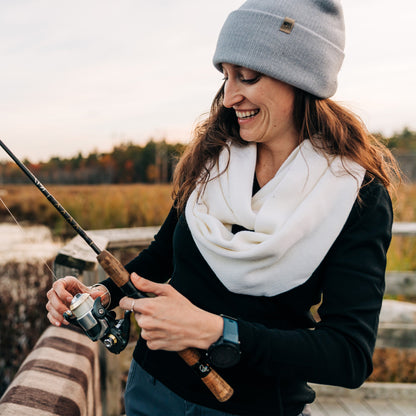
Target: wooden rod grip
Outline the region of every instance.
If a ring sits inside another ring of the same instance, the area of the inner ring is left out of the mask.
[[[130,275],[128,271],[124,267],[118,259],[117,259],[110,253],[106,250],[104,250],[96,257],[99,263],[105,271],[118,287],[122,287],[130,281]]]
[[[202,366],[198,372],[201,373],[205,373],[207,375],[201,376],[201,380],[208,388],[217,399],[218,401],[223,402],[227,401],[233,394],[233,389],[218,373],[207,364],[200,362],[201,356],[197,349],[190,348],[177,352],[181,357],[188,365],[192,367],[197,366]]]
[[[201,378],[202,381],[219,401],[223,402],[229,399],[233,395],[233,390],[229,384],[213,369],[207,364],[200,362],[200,354],[197,349],[189,348],[178,353],[182,358],[190,367],[202,366],[199,372],[204,374]],[[106,250],[104,250],[96,257],[99,263],[107,274],[113,280],[116,285],[122,289],[126,296],[136,298],[138,297],[151,296],[151,294],[145,294],[139,291],[131,284],[129,272],[124,267],[119,260]]]

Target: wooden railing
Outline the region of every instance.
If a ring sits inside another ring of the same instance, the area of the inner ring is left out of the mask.
[[[74,275],[81,279],[85,284],[90,285],[105,278],[105,274],[99,265],[91,248],[79,237],[75,237],[58,252],[54,264],[54,271],[57,278],[69,275]],[[122,354],[116,356],[111,354],[99,343],[100,370],[94,368],[101,373],[101,392],[102,412],[103,416],[119,416],[121,412],[121,372],[126,370],[126,365],[131,359],[131,348],[127,348]],[[98,247],[111,251],[115,256],[120,258],[124,250],[133,249],[137,252],[148,246],[159,227],[137,227],[139,228],[99,230],[88,231],[88,235],[92,238]],[[406,348],[416,348],[416,323],[397,323],[381,322],[377,340],[377,347]],[[416,296],[416,271],[406,272],[388,272],[386,279],[386,294],[391,295],[404,294],[410,296]],[[416,236],[416,223],[395,223],[393,229],[394,235],[407,236]],[[23,373],[13,381],[8,391],[16,387],[15,381],[21,383],[25,381]],[[4,405],[3,399],[7,396],[7,392],[0,401],[0,411]],[[46,371],[41,377],[55,377]],[[91,341],[84,337],[85,345],[90,345]],[[72,332],[67,331],[68,340],[72,337]],[[96,406],[97,416],[99,415],[98,410],[101,406]],[[35,416],[29,410],[28,415]],[[86,412],[79,415],[90,415]],[[14,413],[3,413],[8,415]]]
[[[72,416],[102,416],[101,384],[99,362],[99,345],[87,339],[83,333],[69,329],[50,326],[42,335],[31,352],[23,362],[12,382],[0,400],[0,416],[43,416],[47,415]]]

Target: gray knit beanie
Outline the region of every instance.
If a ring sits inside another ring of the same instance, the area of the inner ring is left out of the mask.
[[[230,14],[221,30],[213,60],[214,65],[221,71],[221,63],[229,63],[249,68],[311,93],[321,98],[331,97],[337,89],[337,76],[343,61],[345,38],[343,13],[339,0],[248,0],[241,7]]]

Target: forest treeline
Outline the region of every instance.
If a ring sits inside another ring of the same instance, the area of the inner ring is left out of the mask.
[[[75,157],[68,158],[52,157],[49,161],[36,163],[27,160],[23,161],[34,174],[43,182],[50,184],[108,184],[131,183],[170,183],[178,159],[187,145],[180,143],[170,144],[163,140],[157,141],[150,139],[143,147],[132,142],[123,143],[116,146],[109,152],[105,153],[94,151],[84,157],[80,152]],[[394,134],[390,137],[386,137],[379,133],[373,134],[381,140],[398,156],[409,155],[416,155],[416,132],[405,127],[402,131]],[[29,182],[17,166],[12,162],[5,161],[0,164],[0,183],[9,184],[17,184]]]
[[[185,145],[180,143],[170,144],[164,140],[158,141],[151,139],[143,147],[132,142],[123,143],[116,146],[109,152],[101,153],[94,151],[85,156],[80,153],[73,157],[69,158],[52,157],[48,162],[33,163],[28,159],[22,161],[41,182],[52,184],[109,184],[132,183],[167,183],[171,181],[173,172],[179,157],[185,149]],[[0,162],[0,183],[9,184],[19,184],[28,183],[28,180],[14,162]]]

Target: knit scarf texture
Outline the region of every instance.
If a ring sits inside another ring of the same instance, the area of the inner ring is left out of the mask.
[[[217,277],[229,291],[240,294],[271,297],[288,291],[305,283],[322,261],[344,226],[355,201],[365,173],[364,168],[352,161],[322,154],[314,148],[309,140],[305,140],[292,152],[272,179],[252,196],[252,190],[256,167],[257,147],[255,143],[241,146],[231,144],[221,151],[218,163],[210,171],[210,179],[205,185],[201,184],[190,195],[185,210],[185,216],[194,240],[200,252]],[[241,225],[246,229],[232,234],[232,224]]]

